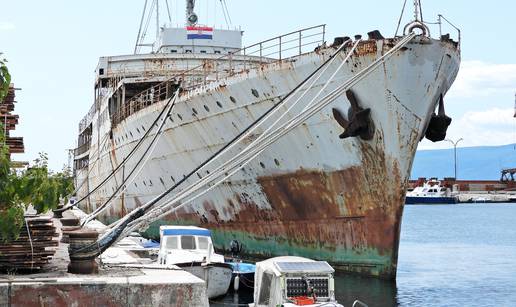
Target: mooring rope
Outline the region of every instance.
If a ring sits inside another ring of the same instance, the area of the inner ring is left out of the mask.
[[[205,193],[224,181],[239,170],[267,148],[271,144],[285,134],[305,121],[340,96],[347,90],[355,85],[377,68],[417,35],[413,32],[401,40],[398,44],[372,63],[322,99],[312,107],[293,118],[278,128],[268,135],[269,139],[251,151],[247,152],[238,159],[231,159],[234,161],[231,166],[217,173],[218,176],[224,172],[231,172],[222,179],[201,193]],[[155,220],[163,217],[183,207],[199,196],[192,198],[174,207],[180,201],[188,195],[192,194],[198,190],[192,191],[182,191],[179,196],[168,200],[165,204],[153,209],[135,221],[130,223],[124,234],[128,233],[141,226],[145,227]],[[212,181],[216,180],[217,176],[211,176],[211,178],[215,177]]]

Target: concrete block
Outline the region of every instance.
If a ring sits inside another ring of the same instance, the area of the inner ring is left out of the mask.
[[[8,306],[9,302],[9,284],[5,283],[0,283],[0,307]]]

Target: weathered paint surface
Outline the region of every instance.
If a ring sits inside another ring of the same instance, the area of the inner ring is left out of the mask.
[[[163,272],[157,272],[162,275],[148,276],[118,277],[107,277],[85,278],[81,277],[59,278],[53,280],[16,282],[0,283],[0,303],[6,302],[0,306],[38,307],[45,306],[90,306],[94,307],[103,306],[115,307],[124,306],[208,306],[205,285],[203,281],[185,272],[177,271],[175,277],[171,278],[164,277]],[[170,271],[165,273],[170,276]]]
[[[446,93],[457,74],[460,58],[457,49],[452,43],[418,37],[377,70],[352,89],[363,108],[370,108],[376,131],[372,140],[364,141],[358,138],[338,139],[342,129],[332,116],[331,108],[337,108],[345,114],[350,105],[346,97],[341,97],[275,143],[246,167],[214,190],[159,223],[189,223],[211,228],[214,232],[216,249],[225,249],[233,238],[244,243],[245,252],[253,256],[298,255],[327,260],[343,269],[390,278],[395,277],[404,194],[415,151],[440,94]],[[265,65],[259,70],[250,70],[200,89],[183,94],[159,144],[139,178],[130,185],[125,195],[124,206],[119,202],[104,215],[105,220],[114,220],[160,193],[204,160],[262,114],[321,64],[334,50],[325,49],[282,62]],[[101,157],[90,169],[89,186],[93,187],[112,170],[112,161],[122,160],[153,121],[164,102],[150,106],[128,118],[114,129],[112,145],[92,147],[90,155]],[[396,43],[391,40],[364,41],[353,58],[344,65],[344,69],[328,87],[327,93],[368,65]],[[120,173],[117,178],[92,197],[90,210],[101,204],[110,194],[123,177]],[[344,58],[343,53],[309,93],[315,93]],[[109,123],[98,123],[99,136],[109,130]],[[228,156],[233,156],[243,149],[244,144],[228,152]],[[79,183],[88,174],[84,171],[78,175]],[[187,182],[193,182],[206,174],[208,170]],[[290,118],[301,109],[295,109],[285,117]],[[129,170],[135,161],[125,165]],[[94,143],[100,144],[100,137]]]

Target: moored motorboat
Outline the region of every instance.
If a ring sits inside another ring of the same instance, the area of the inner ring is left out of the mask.
[[[283,306],[287,307],[300,306],[327,306],[344,307],[335,300],[335,287],[333,275],[334,269],[325,261],[315,261],[307,258],[292,256],[284,256],[270,259],[256,263],[254,298],[254,303],[249,305],[254,307],[269,306]],[[359,305],[366,306],[365,304],[357,300],[352,306]]]
[[[406,197],[405,202],[407,204],[454,204],[458,203],[458,199],[456,195],[452,195],[450,189],[442,186],[440,181],[436,179],[430,179],[423,184],[423,186],[419,186],[410,191],[406,193]]]
[[[192,226],[160,226],[160,249],[158,255],[158,263],[161,265],[175,265],[192,274],[206,281],[207,295],[210,299],[226,294],[230,286],[233,269],[230,264],[224,263],[224,256],[214,253],[210,230]]]

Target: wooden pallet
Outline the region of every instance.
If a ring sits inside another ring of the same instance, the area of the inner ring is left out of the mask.
[[[37,218],[26,218],[29,230],[28,233],[25,225],[22,227],[20,235],[17,240],[2,244],[0,244],[0,270],[4,271],[23,270],[38,270],[44,267],[53,257],[59,244],[58,239],[58,234],[51,218],[35,217]]]

